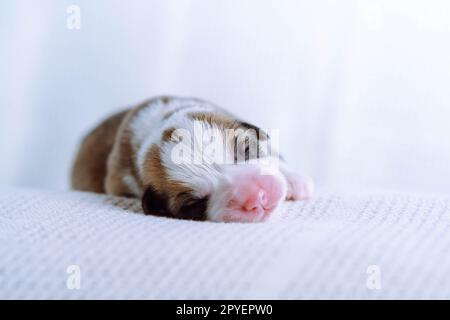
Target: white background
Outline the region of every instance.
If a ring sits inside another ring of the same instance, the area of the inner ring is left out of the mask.
[[[425,192],[448,192],[450,184],[450,1],[372,0],[307,0],[277,1],[241,0],[118,1],[4,0],[0,5],[0,184],[53,188],[68,188],[69,171],[77,144],[82,135],[102,118],[110,113],[154,95],[165,94],[195,96],[210,100],[260,126],[280,129],[282,153],[292,166],[313,176],[320,190],[357,191],[378,189]],[[81,8],[81,30],[71,30],[66,27],[67,8],[72,3]]]

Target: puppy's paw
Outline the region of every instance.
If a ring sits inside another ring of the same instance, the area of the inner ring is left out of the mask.
[[[301,200],[308,199],[312,197],[314,193],[314,185],[313,181],[310,177],[304,176],[292,172],[286,175],[287,185],[287,193],[286,200]]]

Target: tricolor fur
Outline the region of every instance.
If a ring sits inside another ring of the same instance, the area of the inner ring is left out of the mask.
[[[306,198],[312,194],[312,181],[292,172],[283,161],[277,162],[279,166],[270,172],[271,179],[262,178],[259,159],[269,160],[265,164],[278,157],[276,150],[271,150],[270,155],[266,146],[271,142],[267,133],[248,123],[240,120],[218,107],[208,102],[196,98],[157,97],[128,110],[115,114],[104,121],[85,137],[79,150],[72,172],[72,185],[74,189],[122,196],[137,197],[142,199],[144,211],[151,214],[198,220],[229,221],[264,221],[283,199],[292,200]],[[201,154],[200,162],[180,163],[174,160],[174,148],[181,147],[201,146],[193,151],[192,158],[197,157],[205,142],[212,150],[223,149],[224,158],[232,162],[217,163]],[[242,206],[255,197],[255,193],[263,198],[264,203],[269,205],[260,211],[254,210],[247,216],[242,213]],[[236,136],[227,134],[233,130],[252,133],[246,143],[236,143]],[[198,133],[198,127],[207,132],[214,132],[218,138],[210,141],[205,141],[205,136]],[[180,136],[180,132],[190,133],[190,141]],[[250,152],[249,147],[253,143],[257,152]],[[255,184],[263,188],[252,191]]]

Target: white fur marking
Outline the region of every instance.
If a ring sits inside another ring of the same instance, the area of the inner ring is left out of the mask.
[[[142,195],[142,191],[140,187],[138,185],[135,178],[132,175],[128,174],[126,175],[124,175],[122,179],[124,183],[132,193],[136,196],[141,197]]]

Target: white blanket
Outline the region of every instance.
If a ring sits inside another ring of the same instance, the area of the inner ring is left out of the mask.
[[[254,224],[233,224],[183,221],[142,215],[139,201],[77,192],[66,192],[7,188],[0,190],[0,298],[95,298],[193,299],[302,298],[450,298],[450,197],[427,195],[325,195],[306,202],[287,203],[280,209],[279,218],[266,223]]]

